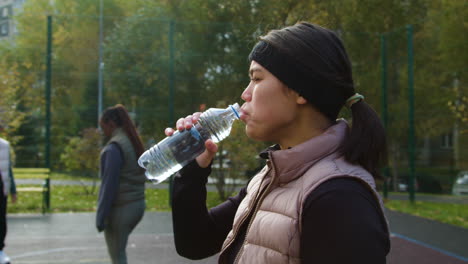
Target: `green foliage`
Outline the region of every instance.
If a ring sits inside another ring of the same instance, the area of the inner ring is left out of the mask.
[[[288,7],[280,12],[268,13],[268,10],[287,5],[289,1],[274,1],[262,6],[267,9],[260,13],[254,6],[260,6],[265,1],[259,1],[254,3],[225,1],[204,1],[199,0],[187,2],[173,1],[150,4],[119,23],[106,40],[106,84],[109,88],[108,99],[111,103],[121,102],[128,105],[134,104],[137,118],[142,134],[159,139],[163,136],[161,132],[155,135],[155,131],[162,131],[162,127],[173,126],[171,118],[175,119],[193,112],[201,103],[213,107],[220,100],[231,102],[238,99],[247,82],[247,56],[260,32],[264,33],[268,28],[280,26],[287,16]],[[174,98],[170,97],[170,87],[174,88]],[[172,117],[170,110],[171,105],[175,111]],[[171,69],[172,62],[174,66],[172,74]]]
[[[229,137],[220,143],[218,152],[213,163],[213,172],[211,176],[216,179],[216,186],[221,200],[223,200],[234,193],[239,184],[234,184],[235,181],[239,181],[241,185],[249,178],[253,176],[255,172],[259,171],[264,164],[262,159],[257,156],[262,150],[266,148],[267,143],[255,141],[248,138],[245,134],[245,125],[241,122],[238,121],[234,123]],[[227,179],[229,179],[229,183],[228,185]]]
[[[168,189],[146,189],[145,193],[146,201],[146,210],[151,211],[170,211],[169,198],[169,193]]]
[[[468,97],[464,96],[460,98],[457,98],[456,102],[452,101],[448,101],[448,107],[449,105],[450,109],[458,120],[463,123],[468,124]]]
[[[386,201],[385,206],[390,209],[434,220],[444,223],[450,224],[458,226],[465,228],[468,228],[468,204],[439,203],[418,201],[414,202],[414,204],[408,201],[404,201],[390,200],[391,201]]]
[[[58,1],[39,0],[35,1],[26,1],[21,10],[15,17],[18,32],[23,32],[15,36],[14,45],[9,45],[8,50],[12,58],[4,67],[9,69],[16,64],[19,107],[27,116],[25,121],[16,134],[21,140],[17,142],[18,158],[22,166],[39,166],[43,161],[43,120],[45,113],[44,87],[45,57],[47,33],[46,20],[47,13],[52,16],[52,53],[52,104],[51,153],[52,167],[59,167],[57,163],[64,148],[67,143],[65,139],[75,135],[82,129],[97,124],[97,57],[99,1]],[[111,14],[104,21],[104,27],[112,27],[116,19],[121,13],[114,0],[105,0],[105,11]],[[3,41],[0,46],[7,45]]]
[[[82,137],[72,137],[69,141],[60,157],[61,161],[64,165],[66,170],[71,171],[80,171],[86,173],[90,175],[96,175],[99,168],[99,160],[100,150],[101,136],[98,129],[92,128],[87,129],[83,130]]]
[[[467,134],[466,72],[467,15],[467,1],[443,0],[439,1],[423,0],[407,1],[375,0],[260,0],[252,1],[196,0],[190,1],[104,0],[104,105],[125,104],[136,118],[142,137],[156,142],[164,137],[163,128],[174,125],[175,119],[193,113],[203,104],[213,108],[220,101],[231,103],[237,101],[247,83],[248,53],[259,37],[270,30],[304,20],[320,24],[337,31],[343,39],[352,62],[356,89],[379,113],[381,109],[381,35],[387,39],[388,78],[387,83],[389,122],[388,132],[391,149],[391,165],[396,168],[405,166],[408,119],[407,85],[408,81],[406,24],[414,24],[416,123],[417,145],[451,130],[455,121],[459,121],[461,133]],[[18,32],[13,41],[0,41],[0,68],[7,70],[0,72],[0,120],[7,123],[7,129],[1,135],[12,141],[17,157],[17,165],[33,167],[44,165],[44,124],[45,108],[44,91],[46,32],[46,14],[53,16],[52,106],[52,165],[54,169],[65,167],[64,160],[60,158],[66,147],[75,144],[78,131],[97,124],[97,105],[99,26],[99,1],[60,1],[36,0],[25,2],[22,12],[14,16]],[[241,145],[231,147],[227,141],[220,146],[229,153],[233,168],[239,164],[250,170],[255,159],[241,156],[254,157],[261,148],[236,139],[228,139]],[[70,167],[79,168],[78,162],[67,159]],[[230,177],[235,174],[233,170],[221,172]],[[169,87],[174,87],[174,97],[170,96]],[[342,116],[349,117],[349,112],[344,111]]]
[[[108,94],[106,101],[112,104],[119,102],[125,105],[136,106],[137,122],[144,120],[141,124],[142,131],[148,133],[154,132],[155,128],[167,126],[167,113],[168,83],[167,79],[168,71],[168,23],[160,19],[146,17],[150,14],[157,17],[164,16],[164,12],[159,6],[144,8],[134,15],[129,17],[117,25],[115,29],[106,39],[107,44],[105,51],[106,65],[105,69],[106,83]]]
[[[24,121],[25,115],[18,107],[19,101],[18,94],[20,89],[19,84],[20,81],[18,68],[20,67],[14,60],[8,48],[0,46],[0,69],[9,69],[0,71],[0,89],[1,93],[0,100],[0,137],[7,139],[13,145],[21,138],[17,136],[15,138],[14,134]],[[11,67],[4,68],[4,66],[8,65]]]
[[[206,202],[208,210],[210,208],[212,208],[224,202],[225,200],[225,198],[221,198],[219,194],[219,192],[208,192],[207,195],[207,200]]]

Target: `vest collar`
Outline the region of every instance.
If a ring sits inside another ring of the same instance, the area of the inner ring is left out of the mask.
[[[111,140],[112,140],[112,139],[117,137],[121,135],[125,135],[125,131],[122,129],[124,128],[118,127],[116,129],[115,128],[113,132],[112,130],[111,138],[110,136]]]
[[[271,161],[271,165],[268,165],[274,167],[275,174],[279,176],[278,183],[286,183],[293,180],[302,175],[314,164],[325,157],[326,157],[337,152],[345,136],[348,129],[348,123],[343,119],[339,119],[335,124],[331,126],[322,134],[291,148],[283,150],[280,150],[278,144],[268,148],[260,154],[260,157],[267,158]]]
[[[115,140],[123,135],[124,137],[126,134],[122,127],[118,127],[116,128],[115,128],[109,137],[107,137],[104,139],[105,145],[108,145],[114,142]]]
[[[124,129],[120,127],[116,127],[118,128],[115,128],[111,135],[111,139],[112,138],[123,133],[126,133],[122,130]]]

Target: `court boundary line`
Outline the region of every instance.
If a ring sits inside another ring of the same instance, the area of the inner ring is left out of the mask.
[[[400,234],[395,233],[391,233],[391,236],[397,237],[408,241],[430,249],[434,250],[438,252],[460,260],[468,262],[468,258],[456,254],[448,251],[428,244],[421,241],[416,240]]]

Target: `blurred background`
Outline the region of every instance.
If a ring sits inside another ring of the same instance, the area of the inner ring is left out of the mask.
[[[230,1],[222,0],[132,0],[0,0],[0,122],[3,127],[0,136],[9,140],[13,146],[16,177],[31,178],[35,168],[49,168],[40,178],[73,179],[97,181],[101,137],[97,128],[99,115],[105,108],[120,103],[127,107],[148,149],[164,137],[164,128],[174,125],[177,118],[212,107],[225,107],[236,102],[241,103],[240,94],[249,82],[247,55],[260,36],[271,30],[305,20],[334,30],[341,36],[352,61],[356,88],[380,115],[387,129],[389,146],[389,165],[384,169],[385,179],[378,182],[379,188],[387,199],[391,193],[409,192],[409,200],[415,200],[415,193],[455,195],[468,194],[468,149],[468,100],[467,96],[468,28],[468,2],[464,0],[268,0]],[[215,171],[212,181],[222,199],[233,192],[234,183],[240,184],[253,175],[262,165],[255,155],[269,144],[253,142],[244,137],[242,123],[234,127],[231,137],[223,142],[215,164]],[[345,108],[340,116],[347,118],[351,115]],[[458,220],[468,226],[466,214]],[[85,189],[94,196],[96,189]],[[94,209],[90,204],[85,210]]]

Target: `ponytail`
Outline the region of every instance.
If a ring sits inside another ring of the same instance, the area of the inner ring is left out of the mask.
[[[144,152],[144,148],[142,142],[130,117],[125,107],[120,104],[118,104],[113,107],[110,107],[105,110],[101,118],[104,123],[108,123],[109,121],[113,121],[117,127],[121,127],[124,131],[128,137],[132,144],[134,148],[136,156],[139,157]]]
[[[347,161],[354,164],[359,164],[368,171],[376,178],[382,178],[380,171],[380,168],[387,163],[387,153],[386,134],[382,123],[376,112],[363,100],[359,100],[350,107],[352,114],[352,122],[350,130],[349,130],[341,147],[341,151]]]
[[[340,148],[340,152],[348,162],[360,165],[376,178],[381,177],[379,168],[386,163],[387,156],[386,135],[382,124],[376,112],[363,100],[363,96],[356,93],[352,75],[352,65],[340,37],[334,31],[306,22],[303,22],[277,30],[272,30],[260,40],[249,55],[249,59],[258,62],[269,71],[289,88],[297,92],[333,123],[337,118],[340,111],[345,104],[352,110],[352,121],[351,128],[347,133],[344,141]]]

